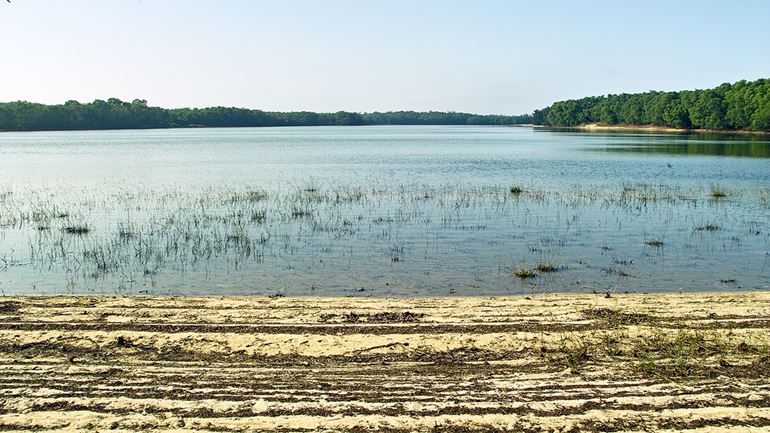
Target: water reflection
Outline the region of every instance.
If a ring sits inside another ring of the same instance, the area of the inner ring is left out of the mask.
[[[766,158],[770,158],[770,137],[759,135],[731,134],[697,133],[685,133],[629,132],[605,132],[562,130],[567,134],[579,136],[583,135],[598,136],[608,139],[599,146],[590,146],[587,150],[614,153],[689,155]]]
[[[612,145],[604,147],[600,150],[608,152],[616,152],[686,155],[700,155],[717,156],[740,157],[763,158],[770,158],[770,144],[766,142],[747,141],[699,142],[683,140],[664,144],[646,144],[629,146],[624,144]]]

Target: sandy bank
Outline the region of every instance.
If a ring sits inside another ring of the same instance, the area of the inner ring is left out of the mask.
[[[615,131],[638,132],[645,132],[690,133],[713,134],[733,134],[750,135],[769,136],[770,132],[762,131],[732,130],[733,131],[702,129],[688,129],[676,128],[654,125],[606,125],[593,123],[591,124],[586,124],[569,127],[553,127],[556,129],[575,129],[589,131],[605,131],[610,132]],[[552,128],[547,126],[541,125],[522,124],[520,125],[511,125],[517,127]]]
[[[743,431],[770,431],[770,292],[645,295],[544,295],[496,298],[414,298],[408,299],[216,297],[191,298],[58,296],[0,298],[0,429],[11,431],[371,431]]]

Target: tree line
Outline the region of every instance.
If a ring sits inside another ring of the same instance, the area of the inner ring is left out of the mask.
[[[636,94],[611,94],[606,96],[590,97],[556,102],[549,107],[533,112],[533,123],[550,126],[567,127],[593,123],[612,125],[652,125],[688,129],[770,131],[770,79],[760,79],[750,82],[743,80],[732,84],[726,83],[712,89],[672,92],[664,92],[654,91]]]
[[[229,107],[189,108],[171,109],[149,106],[146,101],[137,99],[130,103],[113,98],[106,100],[96,100],[90,103],[80,103],[76,101],[68,101],[63,104],[51,105],[20,101],[0,104],[0,130],[14,131],[117,129],[169,128],[176,127],[252,127],[277,126],[383,125],[499,125],[532,123],[532,116],[482,115],[452,112],[420,112],[408,111],[361,113],[340,111],[335,113],[297,112],[270,112],[259,110]]]
[[[426,112],[404,111],[362,113],[341,111],[333,113],[299,112],[276,112],[230,107],[187,108],[171,109],[149,106],[145,100],[122,101],[115,98],[84,103],[69,100],[63,104],[51,105],[19,101],[0,104],[0,131],[172,128],[177,127],[251,127],[276,126],[389,125],[489,125],[536,124],[559,127],[569,127],[592,123],[611,125],[653,125],[685,129],[770,131],[770,79],[761,79],[750,82],[743,80],[732,84],[726,83],[712,89],[672,92],[654,91],[636,94],[613,94],[557,102],[546,108],[522,115],[482,115],[453,112]]]

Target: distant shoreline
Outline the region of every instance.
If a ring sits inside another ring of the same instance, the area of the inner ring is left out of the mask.
[[[510,124],[504,125],[496,124],[407,124],[393,123],[389,124],[338,125],[275,125],[253,126],[222,126],[194,124],[181,126],[171,126],[124,128],[95,128],[73,129],[0,129],[0,133],[39,132],[76,132],[99,131],[122,131],[184,129],[220,129],[243,128],[276,128],[299,127],[371,126],[497,126],[520,127],[555,130],[579,130],[593,132],[600,131],[641,132],[690,133],[736,135],[749,135],[770,136],[770,131],[730,130],[718,130],[693,128],[687,129],[653,125],[606,125],[593,123],[573,126],[554,126],[535,124]]]
[[[567,127],[530,124],[515,124],[509,126],[555,129],[577,129],[585,131],[614,131],[637,132],[659,132],[682,133],[730,134],[755,135],[768,136],[770,132],[766,131],[732,130],[691,129],[677,128],[655,125],[606,125],[594,123],[585,124]]]
[[[0,129],[0,134],[5,133],[38,133],[61,132],[91,132],[114,131],[146,131],[169,130],[202,129],[241,129],[248,128],[252,129],[275,128],[304,128],[327,127],[331,128],[338,127],[369,127],[392,126],[405,126],[409,127],[414,126],[420,127],[443,126],[471,127],[475,126],[482,127],[496,127],[519,126],[542,127],[542,125],[522,124],[453,124],[449,123],[443,124],[395,124],[374,124],[352,125],[276,125],[254,126],[221,126],[199,125],[170,126],[156,127],[126,128],[95,128],[73,129],[7,129],[9,130]]]

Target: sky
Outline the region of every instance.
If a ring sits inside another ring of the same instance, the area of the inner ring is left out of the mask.
[[[525,114],[559,100],[612,93],[708,88],[727,82],[770,77],[770,0],[696,1],[613,1],[290,0],[13,0],[0,2],[0,101],[23,100],[56,104],[72,99],[83,102],[114,97],[125,100],[146,99],[150,105],[177,107],[234,106],[276,111],[352,111],[429,110],[503,114]]]

